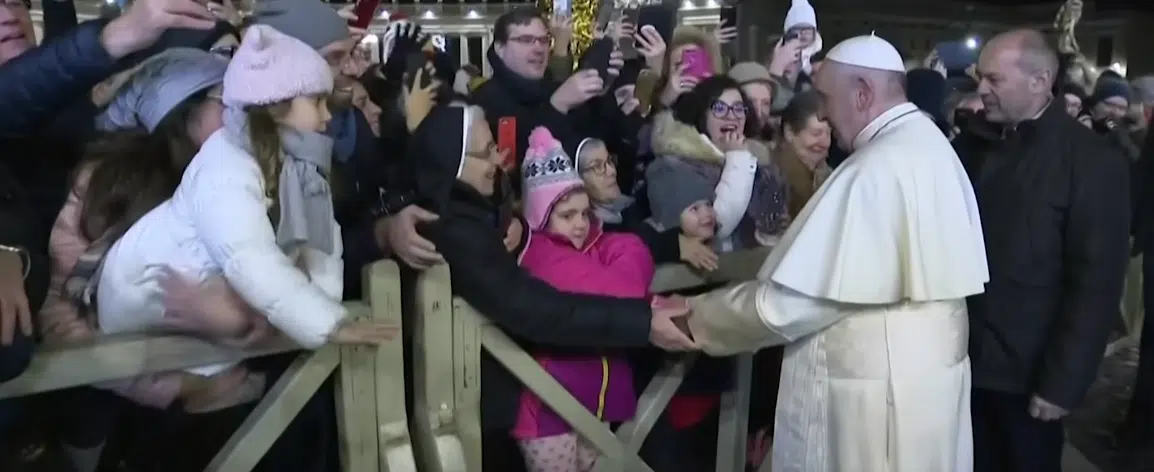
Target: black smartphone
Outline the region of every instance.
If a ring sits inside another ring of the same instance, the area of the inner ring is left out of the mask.
[[[797,40],[800,38],[800,32],[796,30],[791,30],[784,35],[782,39],[782,44],[786,43],[790,41]]]
[[[725,6],[720,8],[719,15],[720,19],[719,23],[719,27],[723,28],[726,27],[738,27],[738,6]]]
[[[609,66],[610,56],[615,48],[614,41],[610,37],[606,37],[594,41],[590,46],[582,59],[579,69],[582,70],[596,69],[606,86],[610,85],[611,77],[609,73]]]
[[[634,36],[627,36],[619,39],[617,46],[622,52],[624,59],[632,59],[637,57],[638,55]],[[640,8],[628,8],[622,12],[622,15],[619,21],[630,24],[634,26],[634,35],[639,34],[642,25],[638,24],[640,13]]]
[[[433,76],[427,69],[419,74],[421,79],[419,84],[415,83],[418,75],[418,71],[425,69],[426,64],[430,63],[429,58],[425,52],[410,53],[406,59],[406,65],[405,80],[410,90],[417,88],[423,89],[428,87],[433,81]]]

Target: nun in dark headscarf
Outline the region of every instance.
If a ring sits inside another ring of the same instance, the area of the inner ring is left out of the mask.
[[[457,102],[433,110],[415,131],[409,156],[415,173],[418,204],[440,215],[439,220],[418,227],[420,233],[434,243],[450,268],[453,291],[520,343],[538,346],[554,346],[565,351],[639,347],[648,347],[652,312],[647,300],[581,295],[562,292],[528,274],[518,265],[518,256],[527,238],[523,230],[520,238],[510,238],[495,201],[501,198],[500,156],[483,113],[479,107],[467,107]],[[515,422],[522,385],[490,357],[483,357],[481,369],[485,382],[481,408],[482,425],[486,451],[508,446],[509,432]],[[486,470],[509,470],[509,464],[492,464],[495,455],[486,452]]]

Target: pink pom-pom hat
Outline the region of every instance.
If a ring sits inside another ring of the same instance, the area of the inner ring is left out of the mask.
[[[524,215],[531,230],[542,230],[547,226],[549,213],[559,198],[573,190],[583,187],[583,182],[559,141],[554,138],[546,127],[536,127],[529,136],[529,144],[522,167],[522,174],[524,182]]]

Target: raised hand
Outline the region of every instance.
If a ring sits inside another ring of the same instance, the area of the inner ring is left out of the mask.
[[[572,109],[601,94],[604,89],[604,83],[596,70],[591,69],[579,71],[570,76],[554,93],[550,100],[554,108],[563,113],[567,113]]]
[[[730,42],[738,36],[738,28],[735,26],[724,26],[726,27],[717,28],[713,31],[713,35],[718,44],[725,44]]]
[[[429,113],[435,105],[441,82],[434,77],[426,87],[420,89],[419,84],[428,76],[432,76],[435,71],[430,63],[416,71],[416,76],[412,78],[411,82],[415,88],[405,87],[405,115],[406,123],[410,132],[414,131]]]
[[[687,68],[687,64],[682,64],[672,71],[665,88],[662,92],[660,99],[662,103],[667,107],[672,106],[677,99],[682,94],[692,90],[698,84],[698,79],[686,74]]]
[[[646,66],[649,70],[658,73],[662,72],[663,63],[667,45],[658,31],[652,25],[645,25],[635,37],[636,48],[645,60]]]
[[[776,46],[768,68],[770,73],[780,77],[784,77],[787,71],[793,66],[800,63],[802,46],[800,39],[793,39],[781,42]]]
[[[208,30],[215,26],[217,19],[205,0],[137,0],[121,15],[110,22],[101,33],[101,43],[108,54],[116,60],[153,45],[160,36],[168,29],[177,28]]]
[[[558,56],[567,56],[569,52],[569,48],[571,44],[573,35],[572,20],[570,16],[564,15],[551,18],[550,25],[550,30],[554,40],[554,54]]]

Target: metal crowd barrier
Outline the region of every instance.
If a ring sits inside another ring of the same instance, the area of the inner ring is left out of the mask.
[[[481,350],[485,350],[567,421],[602,454],[595,467],[598,472],[626,471],[635,472],[652,471],[637,455],[640,447],[695,360],[696,354],[684,355],[664,367],[640,396],[637,416],[613,432],[578,402],[534,360],[499,328],[459,298],[453,296],[448,267],[441,266],[422,273],[417,280],[415,312],[411,313],[413,397],[414,414],[410,425],[418,470],[430,472],[482,472],[482,455],[480,414],[481,382],[480,366]],[[717,443],[717,472],[735,472],[744,471],[752,359],[752,353],[739,356],[736,365],[736,387],[722,396]],[[722,254],[719,270],[708,274],[697,273],[680,264],[659,267],[652,285],[652,292],[665,293],[724,283],[754,279],[768,252],[767,248]]]
[[[409,441],[405,403],[403,337],[398,333],[398,339],[377,348],[329,346],[313,351],[302,352],[227,442],[207,468],[207,472],[247,472],[253,468],[328,377],[339,367],[336,396],[341,447],[340,456],[343,470],[347,472],[392,472],[416,470]],[[293,343],[280,338],[245,350],[232,349],[189,337],[174,335],[132,335],[128,336],[107,336],[86,344],[44,347],[36,355],[30,367],[22,376],[0,385],[0,399],[35,394],[158,372],[170,371],[299,350]],[[400,279],[397,264],[382,260],[365,268],[365,301],[346,303],[351,317],[388,320],[402,326]]]

